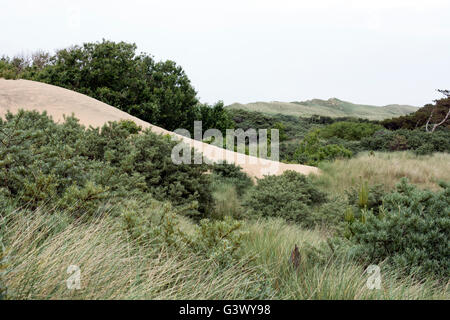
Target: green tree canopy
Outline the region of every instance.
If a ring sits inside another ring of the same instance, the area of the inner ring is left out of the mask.
[[[198,101],[197,94],[184,70],[174,62],[169,60],[157,62],[151,55],[145,53],[137,54],[137,45],[128,43],[102,40],[102,42],[86,43],[59,50],[52,56],[42,52],[35,54],[30,58],[19,57],[9,58],[5,57],[0,60],[0,77],[11,78],[23,78],[43,82],[62,87],[82,93],[118,108],[143,120],[172,131],[178,128],[184,128],[192,131],[194,120],[202,120],[204,124],[204,129],[215,128],[222,130],[233,127],[232,122],[220,102],[213,106],[202,104]]]

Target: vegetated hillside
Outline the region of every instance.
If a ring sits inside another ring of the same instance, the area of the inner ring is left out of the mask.
[[[64,122],[64,116],[75,115],[83,126],[101,127],[111,121],[130,120],[145,129],[149,128],[153,133],[168,135],[177,139],[181,139],[190,146],[203,153],[207,159],[214,161],[224,160],[235,163],[239,162],[244,171],[253,177],[261,178],[265,174],[280,174],[286,170],[292,170],[308,174],[312,172],[318,172],[317,168],[299,165],[280,163],[268,160],[246,157],[242,158],[237,153],[181,136],[137,118],[118,109],[82,94],[55,86],[28,80],[6,80],[0,79],[0,117],[4,117],[8,110],[15,114],[22,108],[28,111],[35,110],[41,112],[46,111],[55,121]]]
[[[334,98],[326,100],[315,99],[301,102],[258,102],[246,104],[235,103],[227,107],[229,109],[241,109],[251,111],[257,111],[270,114],[280,114],[296,116],[309,117],[315,115],[334,117],[353,117],[374,120],[381,120],[404,115],[417,111],[417,107],[406,105],[389,105],[380,107],[368,105],[356,104]]]
[[[425,127],[418,127],[414,129],[399,129],[394,131],[382,126],[386,123],[397,125],[404,123],[403,118],[413,117],[417,112],[411,116],[394,118],[382,122],[380,121],[349,117],[330,117],[326,116],[296,117],[291,115],[273,114],[251,111],[230,109],[228,111],[235,124],[235,128],[244,130],[255,129],[279,129],[279,151],[281,161],[289,163],[296,163],[316,166],[325,161],[331,161],[338,158],[351,158],[361,152],[381,151],[385,152],[409,150],[418,155],[429,155],[435,152],[450,152],[450,131],[443,124],[433,133],[426,132]],[[447,99],[438,100],[437,104],[443,104]],[[433,119],[433,123],[441,118]]]

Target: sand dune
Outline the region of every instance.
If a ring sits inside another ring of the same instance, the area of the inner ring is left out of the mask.
[[[74,114],[83,125],[96,127],[101,126],[109,121],[118,121],[124,119],[132,120],[143,128],[150,128],[154,133],[171,135],[175,139],[180,139],[204,154],[211,161],[225,161],[234,163],[242,167],[245,172],[254,178],[260,178],[267,174],[273,174],[278,175],[287,170],[293,170],[303,174],[320,173],[317,168],[303,165],[287,164],[249,156],[222,149],[208,144],[181,136],[145,122],[122,111],[90,97],[62,88],[37,82],[25,80],[8,80],[0,79],[0,117],[4,116],[8,110],[14,113],[21,109],[29,110],[46,111],[56,122],[64,122],[64,115]]]

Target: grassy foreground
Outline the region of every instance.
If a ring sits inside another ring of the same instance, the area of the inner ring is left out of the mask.
[[[32,212],[18,209],[0,217],[0,225],[4,230],[3,242],[7,243],[6,258],[1,264],[6,267],[1,284],[7,288],[7,298],[16,299],[248,299],[449,299],[449,281],[417,277],[413,274],[406,276],[388,264],[381,263],[381,289],[370,290],[367,285],[369,274],[365,271],[367,266],[357,261],[345,250],[332,248],[333,231],[325,227],[307,229],[280,218],[241,219],[240,244],[234,258],[223,263],[205,254],[203,249],[195,251],[179,238],[170,236],[172,240],[153,241],[143,233],[134,238],[124,227],[123,218],[141,219],[138,215],[159,217],[165,207],[157,203],[141,214],[139,206],[119,207],[119,215],[111,208],[98,212],[89,222],[73,218],[65,210],[44,206]],[[323,175],[314,178],[322,188],[343,195],[343,191],[358,184],[360,177],[374,184],[383,182],[388,190],[404,175],[420,187],[435,189],[439,180],[449,180],[449,154],[439,154],[418,157],[408,152],[396,153],[377,153],[371,156],[363,154],[354,159],[340,160],[322,165]],[[240,196],[235,185],[219,182],[214,187],[215,209],[213,218],[222,219],[227,216],[243,218]],[[177,228],[203,246],[203,239],[195,238],[200,226],[187,217],[178,216],[177,223],[168,222],[166,228],[173,231]],[[70,265],[79,266],[81,273],[81,290],[68,290],[67,281],[71,275],[68,271]],[[293,267],[289,257],[297,244],[300,254],[297,268]],[[137,220],[136,227],[140,229],[142,220]],[[206,234],[206,239],[215,239],[213,235]],[[229,246],[225,240],[221,245]],[[222,231],[218,228],[210,230]]]
[[[14,238],[9,249],[11,254],[8,263],[10,267],[6,277],[7,294],[16,299],[251,299],[255,298],[272,299],[449,299],[448,286],[430,281],[420,282],[408,277],[399,280],[395,271],[382,268],[382,290],[369,290],[366,285],[367,277],[363,267],[339,254],[323,260],[316,256],[307,254],[310,247],[318,248],[328,238],[323,230],[303,230],[280,219],[256,221],[245,223],[243,228],[245,232],[242,245],[241,259],[221,269],[214,262],[181,249],[146,245],[136,248],[114,220],[106,214],[87,226],[76,222],[67,223],[63,218],[38,210],[31,218],[21,214],[8,229],[8,235]],[[81,290],[69,290],[65,284],[69,276],[67,269],[72,264],[81,268]],[[295,271],[289,264],[290,252],[296,243],[302,253],[299,268]],[[181,224],[188,229],[194,227],[186,220]]]
[[[362,180],[366,180],[371,184],[383,184],[386,190],[392,190],[400,178],[406,177],[412,183],[423,189],[438,190],[438,181],[450,181],[450,154],[446,153],[435,153],[431,155],[422,156],[413,154],[415,153],[404,151],[406,152],[376,152],[372,155],[363,152],[354,158],[337,160],[333,162],[323,162],[320,167],[324,174],[315,179],[329,192],[340,193],[352,187],[358,186]]]

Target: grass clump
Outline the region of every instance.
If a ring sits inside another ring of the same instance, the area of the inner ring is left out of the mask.
[[[212,239],[216,237],[213,232],[205,231],[210,228],[233,233],[235,225],[231,224],[232,230],[223,224],[219,225],[205,223],[202,228],[202,232],[212,235],[208,238],[190,236],[190,243],[198,245],[198,250],[178,239],[176,243],[165,242],[165,237],[172,232],[165,222],[159,223],[157,219],[139,234],[130,229],[130,224],[105,213],[89,223],[71,218],[68,224],[63,218],[65,212],[50,212],[46,210],[37,210],[31,216],[19,211],[10,221],[8,231],[5,238],[10,249],[9,254],[10,263],[6,271],[5,280],[10,298],[17,299],[266,299],[271,297],[265,289],[265,279],[259,277],[256,267],[248,267],[248,259],[235,258],[227,263],[219,263],[217,255],[205,253],[217,252],[222,245],[205,239]],[[78,266],[81,271],[81,290],[68,290],[66,283],[68,277],[67,268],[72,265]],[[167,207],[155,204],[150,210],[157,216],[165,211]],[[148,232],[155,236],[146,239],[159,238],[159,241],[135,241],[144,238]],[[230,238],[228,234],[219,234],[223,242]],[[170,223],[177,223],[169,219]],[[212,249],[217,246],[216,252]]]
[[[269,218],[247,223],[243,230],[248,231],[242,243],[242,251],[256,253],[254,264],[260,266],[266,278],[270,280],[277,299],[298,299],[305,300],[328,299],[335,300],[414,299],[448,299],[448,282],[440,282],[430,279],[419,280],[413,276],[400,275],[397,270],[384,263],[380,263],[382,279],[381,289],[371,290],[367,287],[368,275],[364,266],[350,256],[343,247],[333,246],[327,231],[319,229],[311,230],[306,230],[294,224],[289,224],[279,218]],[[293,268],[289,258],[296,244],[300,253],[299,265],[297,269]]]
[[[359,188],[361,180],[368,181],[369,185],[383,185],[383,191],[392,191],[401,178],[406,177],[412,183],[422,189],[439,190],[439,181],[450,181],[450,155],[447,153],[434,153],[433,155],[419,156],[411,152],[405,151],[403,152],[376,152],[372,155],[367,153],[363,153],[352,159],[338,159],[333,162],[323,163],[320,165],[323,175],[311,177],[321,188],[329,194],[337,194],[344,195],[353,188]]]

